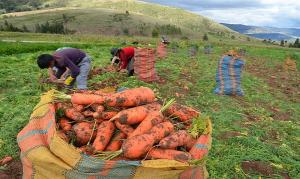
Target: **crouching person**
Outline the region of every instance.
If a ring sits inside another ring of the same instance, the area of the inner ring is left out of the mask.
[[[69,88],[73,88],[75,81],[77,85],[77,89],[82,90],[87,89],[87,82],[88,76],[91,66],[91,58],[85,53],[79,49],[73,48],[67,48],[58,50],[51,55],[49,54],[43,54],[38,57],[37,62],[38,66],[42,69],[48,69],[49,78],[51,83],[58,83],[65,84]]]
[[[128,74],[128,76],[132,76],[134,73],[134,56],[135,52],[134,47],[126,47],[124,48],[113,48],[111,49],[111,53],[113,57],[111,60],[112,62],[110,63],[115,64],[119,64],[119,68],[118,71],[123,72],[127,72]]]

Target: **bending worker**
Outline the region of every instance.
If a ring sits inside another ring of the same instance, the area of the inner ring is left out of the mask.
[[[123,72],[124,72],[127,70],[128,75],[131,76],[134,74],[134,51],[135,53],[134,47],[127,47],[123,48],[112,48],[111,51],[112,57],[113,55],[112,62],[110,63],[115,64],[119,64],[119,68],[118,71]]]
[[[87,89],[87,80],[88,76],[91,66],[91,58],[84,52],[79,49],[73,48],[63,48],[56,51],[53,55],[47,54],[43,54],[38,57],[37,62],[38,66],[42,69],[48,69],[49,78],[50,82],[55,83],[60,83],[65,84],[69,88],[73,88],[75,81],[77,84],[77,89],[82,90]],[[53,69],[57,69],[56,71]]]

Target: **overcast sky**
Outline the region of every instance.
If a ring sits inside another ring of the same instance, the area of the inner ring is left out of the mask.
[[[213,19],[218,22],[241,24],[250,25],[262,26],[283,27],[296,27],[300,28],[300,0],[143,0],[143,1],[161,4],[171,6],[178,7],[203,15]]]

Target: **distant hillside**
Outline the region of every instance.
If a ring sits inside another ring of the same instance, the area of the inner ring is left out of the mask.
[[[282,40],[293,40],[300,37],[300,29],[294,28],[284,28],[268,27],[250,26],[239,24],[231,24],[221,23],[224,25],[233,30],[243,34],[258,38],[263,39]]]
[[[28,29],[34,30],[34,26],[38,23],[43,23],[46,21],[57,21],[63,14],[75,17],[75,20],[67,23],[68,27],[78,33],[100,33],[116,35],[120,34],[141,35],[151,36],[154,28],[158,26],[165,26],[160,29],[165,29],[171,26],[180,29],[182,37],[186,36],[190,38],[201,38],[206,33],[224,38],[229,38],[233,35],[241,39],[245,39],[247,38],[234,31],[205,17],[182,10],[182,9],[170,7],[133,0],[65,0],[61,1],[57,0],[53,0],[49,1],[45,1],[40,7],[56,7],[58,2],[62,3],[66,7],[58,11],[50,10],[52,11],[42,12],[38,10],[21,13],[3,14],[5,15],[0,16],[0,26],[6,20],[17,26],[21,27],[24,25],[28,26]],[[129,15],[128,18],[122,18],[118,20],[117,16],[121,16],[125,14],[126,11]]]

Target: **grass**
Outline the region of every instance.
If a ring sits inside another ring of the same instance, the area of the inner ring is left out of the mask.
[[[213,144],[207,160],[207,167],[211,178],[257,178],[262,174],[256,173],[247,173],[242,170],[241,163],[250,160],[261,161],[274,166],[274,178],[282,178],[279,174],[286,171],[291,178],[299,178],[300,168],[300,145],[300,128],[299,121],[300,115],[299,96],[296,96],[296,101],[268,81],[270,75],[282,75],[272,72],[280,65],[284,63],[285,54],[293,52],[300,53],[294,49],[271,47],[258,47],[254,44],[245,47],[247,51],[246,62],[246,67],[243,73],[242,86],[246,95],[241,97],[218,96],[212,93],[215,86],[215,74],[218,61],[223,52],[232,46],[238,46],[238,43],[227,46],[213,41],[214,53],[210,55],[202,54],[204,43],[198,42],[200,51],[195,58],[189,57],[187,42],[179,41],[180,48],[177,53],[169,53],[168,58],[157,61],[157,70],[159,75],[167,81],[163,84],[148,84],[140,81],[135,77],[126,78],[123,74],[109,73],[97,76],[89,81],[89,85],[96,82],[107,81],[108,85],[112,81],[116,81],[119,87],[123,86],[127,87],[146,86],[156,89],[161,97],[169,99],[175,97],[178,102],[195,107],[212,118],[213,126]],[[64,45],[68,40],[62,36],[57,36],[56,39],[63,39],[60,44],[44,43],[32,43],[28,44],[12,43],[0,43],[2,52],[0,58],[1,63],[0,94],[1,105],[0,110],[0,158],[6,155],[12,155],[16,158],[19,154],[15,136],[27,123],[33,108],[38,101],[41,94],[54,87],[47,85],[41,85],[37,82],[41,72],[35,63],[36,57],[42,53],[49,53],[59,46]],[[110,57],[109,50],[112,46],[119,46],[124,39],[110,37],[103,40],[89,42],[89,37],[80,37],[83,44],[67,43],[68,46],[80,47],[93,57],[93,66],[108,66]],[[296,81],[299,76],[299,72],[286,73],[289,81],[281,83],[289,86],[297,85]],[[265,75],[257,75],[250,66],[255,66],[259,70],[266,69],[270,71],[259,71]],[[224,138],[228,132],[240,132],[239,136]],[[285,116],[279,116],[284,114],[288,115],[288,120],[280,120]],[[22,34],[15,34],[16,38],[22,39]],[[0,33],[1,38],[6,36]],[[179,98],[174,94],[179,93]]]

